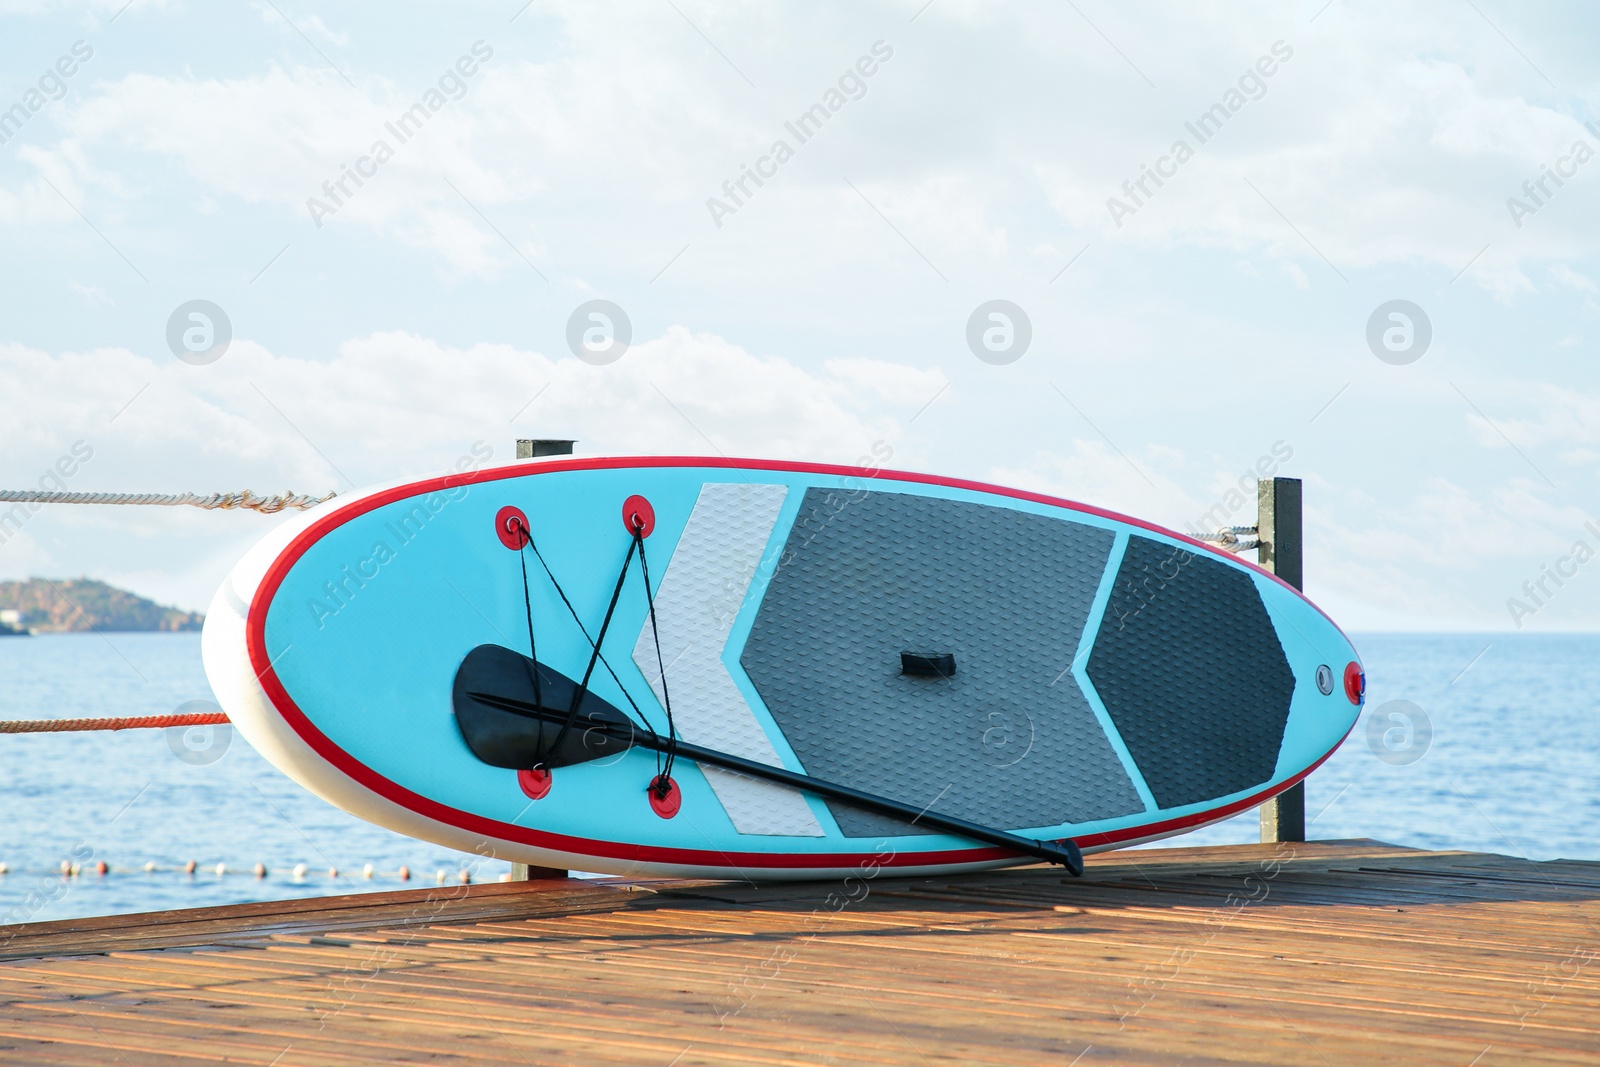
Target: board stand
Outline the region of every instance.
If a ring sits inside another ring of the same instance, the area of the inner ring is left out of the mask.
[[[1302,483],[1299,478],[1258,479],[1258,563],[1297,590],[1303,590]],[[1301,781],[1260,806],[1260,840],[1265,843],[1305,841],[1305,783]]]

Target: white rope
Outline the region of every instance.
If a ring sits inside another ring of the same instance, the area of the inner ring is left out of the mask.
[[[257,496],[248,490],[231,493],[218,493],[202,496],[191,493],[173,494],[47,491],[37,490],[0,490],[0,503],[136,504],[140,505],[191,506],[207,509],[245,509],[269,514],[288,509],[308,509],[333,498],[336,494],[332,491],[320,498],[289,492],[267,496]]]
[[[1235,554],[1259,548],[1260,544],[1258,526],[1231,526],[1220,528],[1212,534],[1198,535],[1197,539],[1214,544],[1225,550]]]

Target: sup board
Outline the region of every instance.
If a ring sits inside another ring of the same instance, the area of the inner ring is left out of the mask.
[[[605,873],[753,879],[841,876],[871,868],[934,874],[1035,862],[1038,856],[1004,844],[1018,838],[1093,851],[1179,834],[1255,806],[1299,781],[1329,757],[1359,718],[1365,681],[1356,651],[1334,622],[1296,590],[1251,563],[1151,523],[1036,493],[921,474],[760,460],[586,457],[538,460],[343,495],[278,527],[239,562],[213,599],[202,638],[207,677],[234,725],[277,768],[333,804],[389,829],[457,849],[529,864]]]

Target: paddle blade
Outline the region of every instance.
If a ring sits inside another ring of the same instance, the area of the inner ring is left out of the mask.
[[[529,769],[537,765],[560,767],[616,755],[630,747],[631,721],[617,708],[590,692],[586,692],[574,723],[557,745],[577,684],[572,678],[503,646],[483,644],[470,651],[459,666],[453,683],[452,700],[457,726],[473,754],[488,765],[513,769]],[[537,712],[521,713],[485,703],[472,694],[483,694],[539,708]],[[538,670],[537,703],[533,671]]]

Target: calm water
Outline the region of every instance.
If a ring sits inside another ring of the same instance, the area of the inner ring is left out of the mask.
[[[140,732],[0,736],[0,782],[4,782],[0,858],[11,870],[0,878],[0,923],[416,886],[471,865],[476,880],[495,879],[508,867],[389,833],[355,819],[319,800],[274,770],[239,737]],[[1368,837],[1415,846],[1461,848],[1526,856],[1600,859],[1600,635],[1357,635],[1370,676],[1368,716],[1390,713],[1370,736],[1366,717],[1343,747],[1310,781],[1307,808],[1314,838]],[[0,640],[0,718],[163,713],[211,695],[200,662],[198,634],[87,634]],[[1222,843],[1256,840],[1258,818],[1253,812],[1173,842]],[[64,859],[90,870],[99,859],[111,864],[111,875],[64,879],[56,872]],[[191,859],[200,867],[193,877],[176,870]],[[249,872],[258,861],[271,873],[262,881]],[[402,884],[394,873],[406,864],[414,880]],[[291,869],[303,862],[310,873],[296,881]]]
[[[1600,635],[1353,634],[1369,676],[1367,710],[1343,746],[1308,781],[1306,808],[1310,839],[1369,838],[1418,847],[1467,849],[1540,859],[1559,858],[1600,859]],[[1214,844],[1259,840],[1259,817],[1254,811],[1180,838],[1173,843]]]

